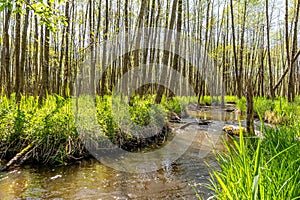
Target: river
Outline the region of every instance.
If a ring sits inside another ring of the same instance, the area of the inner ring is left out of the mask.
[[[209,190],[206,186],[209,182],[209,168],[218,168],[215,158],[214,148],[223,151],[222,139],[228,137],[220,131],[225,121],[231,120],[235,120],[236,116],[232,113],[207,111],[203,112],[193,111],[189,111],[190,116],[196,116],[213,121],[209,126],[199,128],[199,125],[192,125],[184,129],[184,131],[198,131],[192,143],[184,154],[174,162],[164,165],[166,166],[153,172],[143,173],[130,173],[118,171],[100,163],[99,161],[93,159],[81,161],[71,166],[49,167],[32,165],[15,168],[8,172],[4,173],[0,173],[0,199],[197,199],[195,189],[203,199],[207,199],[213,196],[213,192]],[[175,131],[181,124],[171,124]],[[186,119],[187,122],[195,119]]]

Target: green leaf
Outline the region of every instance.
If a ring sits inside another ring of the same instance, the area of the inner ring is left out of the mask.
[[[0,6],[0,12],[4,11],[4,10],[7,6],[4,4]]]
[[[226,195],[230,200],[233,200],[233,198],[230,193],[229,190],[219,175],[215,172],[214,173],[214,174],[220,184]]]

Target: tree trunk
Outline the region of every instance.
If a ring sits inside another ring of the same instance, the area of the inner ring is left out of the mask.
[[[275,91],[273,89],[273,77],[272,66],[271,57],[270,40],[270,28],[269,11],[269,0],[266,0],[266,12],[267,32],[267,47],[268,57],[269,73],[269,79],[270,95],[271,99],[274,99],[275,95]]]
[[[234,59],[235,75],[235,88],[236,88],[238,92],[237,91],[238,98],[241,98],[242,96],[241,92],[242,88],[238,88],[240,87],[239,83],[241,83],[238,81],[240,77],[239,78],[238,63],[237,54],[236,45],[235,28],[234,20],[233,5],[233,0],[230,0],[230,4],[231,18],[232,37],[233,49]]]
[[[42,74],[41,89],[41,93],[39,101],[42,102],[42,100],[46,98],[46,97],[49,92],[49,70],[50,52],[50,31],[49,27],[46,26],[45,28],[45,32],[44,41],[45,41],[44,48],[44,56],[42,68]],[[50,8],[51,5],[50,0],[48,0],[48,4]]]
[[[102,69],[101,86],[101,94],[99,95],[104,96],[107,92],[107,84],[106,86],[107,78],[107,71],[108,67],[106,66],[107,64],[107,47],[105,42],[104,42],[103,49],[102,55],[103,53],[102,62]],[[104,25],[103,40],[106,41],[108,38],[109,20],[108,16],[109,8],[109,2],[110,1],[106,0],[106,5],[105,16]]]
[[[144,15],[147,3],[147,1],[146,0],[142,0],[139,14],[138,19],[137,29],[136,34],[135,44],[134,59],[134,70],[132,82],[132,89],[137,89],[136,87],[138,83],[138,75],[139,71],[140,59],[139,55],[140,53],[140,49],[139,51],[141,40],[142,34],[143,34],[141,29],[143,24],[144,19]],[[132,94],[129,95],[134,96],[135,96],[136,91],[131,91]]]
[[[170,54],[168,51],[170,51],[171,41],[172,36],[171,33],[173,32],[169,31],[168,31],[167,35],[167,39],[165,43],[166,44],[164,48],[163,63],[164,66],[168,66],[169,62],[169,58]],[[161,102],[165,87],[160,85],[158,88],[158,89],[155,101],[158,105]],[[161,75],[161,80],[164,80],[166,86],[168,82],[167,68],[165,67],[163,67]],[[176,10],[177,6],[178,0],[174,0],[173,3],[172,8],[171,19],[175,19]],[[170,21],[169,30],[173,30],[175,22],[175,20],[172,20]]]
[[[39,46],[39,42],[38,44],[39,37],[38,33],[39,33],[38,25],[38,21],[37,16],[34,16],[35,29],[34,42],[34,97],[37,97],[38,93],[39,83],[39,62],[38,58]]]
[[[247,133],[250,135],[248,136],[253,136],[255,132],[254,127],[254,115],[253,98],[253,91],[252,80],[252,76],[251,79],[248,80],[246,92],[246,105],[247,103],[246,117]]]
[[[295,93],[295,73],[297,64],[296,62],[292,62],[292,60],[295,56],[297,51],[297,42],[298,34],[297,32],[298,28],[299,12],[299,8],[300,2],[295,0],[296,6],[294,22],[294,31],[291,56],[288,58],[291,59],[289,63],[290,63],[290,70],[288,88],[288,98],[289,102],[293,102],[295,99],[296,94]],[[286,5],[288,6],[288,4],[286,1]],[[288,20],[287,18],[286,20]]]
[[[6,88],[6,93],[8,97],[10,97],[11,91],[11,84],[10,61],[10,56],[9,31],[10,20],[12,11],[10,9],[6,8],[5,23],[4,21],[3,45],[1,59],[1,68],[5,70],[5,78],[2,78],[5,80]]]
[[[15,81],[15,87],[16,99],[17,103],[19,103],[21,99],[21,93],[20,95],[21,89],[20,90],[21,86],[20,84],[21,74],[20,58],[21,44],[20,45],[21,38],[21,14],[19,11],[16,13],[16,17],[15,34],[15,68],[16,72]],[[16,8],[17,10],[21,9],[21,7],[18,3]]]
[[[29,23],[29,11],[30,11],[28,7],[26,9],[25,19],[24,20],[24,24],[22,36],[21,49],[22,49],[21,54],[20,67],[20,81],[19,94],[23,94],[24,90],[25,82],[24,78],[25,79],[24,71],[26,67],[25,65],[27,49],[27,35]],[[19,98],[18,96],[19,100],[21,100],[20,97]]]
[[[64,91],[63,96],[66,97],[64,98],[69,97],[69,86],[70,72],[69,53],[69,40],[70,30],[70,26],[71,20],[70,22],[69,5],[69,1],[66,1],[65,16],[67,24],[65,28],[66,29],[65,40],[65,56],[64,73],[64,84],[63,82],[64,87]]]

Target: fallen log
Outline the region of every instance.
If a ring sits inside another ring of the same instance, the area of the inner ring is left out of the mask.
[[[197,125],[202,126],[200,125],[204,126],[202,125],[208,125],[212,122],[206,120],[196,119],[196,121],[190,122],[188,122],[181,126],[179,129],[183,129],[191,125]]]
[[[222,129],[224,132],[232,136],[240,136],[240,132],[242,131],[246,136],[247,132],[247,129],[244,127],[232,125],[225,125]],[[262,133],[260,131],[256,130],[254,130],[255,137],[256,136],[262,138],[264,138]]]
[[[169,115],[169,122],[178,123],[180,123],[181,119],[175,112],[170,112]]]
[[[194,121],[196,122],[189,122],[181,126],[179,129],[183,129],[191,125],[198,125],[198,122]]]
[[[2,172],[6,171],[13,165],[21,160],[22,160],[23,163],[26,160],[22,159],[24,160],[20,159],[27,154],[26,153],[32,149],[33,148],[33,144],[30,144],[27,146],[21,151],[14,156],[4,167],[0,169],[0,172]],[[27,159],[30,157],[25,158]]]
[[[232,125],[226,125],[223,127],[223,131],[230,135],[235,136],[233,135],[238,136],[240,135],[240,131],[243,131],[241,132],[246,133],[246,128],[238,126]]]

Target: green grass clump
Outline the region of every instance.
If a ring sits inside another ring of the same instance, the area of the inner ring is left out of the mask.
[[[294,102],[288,102],[287,98],[282,97],[278,97],[273,100],[269,99],[265,97],[254,97],[254,111],[256,116],[260,116],[266,121],[273,124],[279,124],[283,125],[287,123],[292,124],[299,119],[300,115],[300,96],[297,96]],[[236,100],[237,106],[236,104],[237,109],[238,109],[245,113],[246,111],[246,100],[243,96],[243,98],[239,99]]]
[[[275,107],[275,101],[273,101],[270,99],[268,99],[264,97],[258,97],[254,98],[254,111],[261,116],[264,116],[267,110],[268,111],[273,111]]]
[[[97,116],[99,124],[105,134],[111,139],[113,139],[114,135],[118,132],[120,128],[119,123],[126,123],[122,125],[131,126],[135,125],[142,126],[146,126],[153,122],[155,123],[157,119],[154,117],[158,114],[164,115],[164,113],[166,110],[164,107],[154,104],[154,97],[151,96],[142,98],[138,97],[134,97],[132,100],[132,104],[130,107],[128,104],[128,98],[125,97],[121,98],[116,96],[113,100],[111,96],[106,96],[102,97],[97,97]],[[160,120],[165,120],[164,118]]]
[[[185,110],[189,103],[192,102],[197,102],[197,98],[187,97],[175,97],[171,99],[168,99],[164,96],[162,99],[161,105],[166,109],[166,112],[174,112],[178,114],[179,114],[184,110]]]
[[[247,98],[243,97],[242,98],[237,100],[236,105],[237,109],[241,110],[242,112],[246,112],[246,99]]]
[[[225,96],[225,102],[232,102],[236,103],[238,101],[238,97],[236,96]]]
[[[246,139],[241,136],[239,142],[234,140],[233,144],[226,143],[227,153],[218,153],[217,160],[220,166],[220,170],[213,170],[211,176],[211,189],[215,191],[215,197],[218,199],[270,199],[300,199],[300,143],[298,139],[300,127],[298,124],[291,127],[283,127],[275,129],[265,129],[264,134],[266,139]]]
[[[48,96],[41,106],[36,98],[30,97],[22,97],[21,102],[17,105],[14,96],[8,98],[4,96],[0,97],[1,102],[0,107],[0,157],[9,158],[19,152],[29,144],[33,144],[34,147],[32,151],[31,158],[42,163],[64,163],[72,157],[81,155],[84,151],[80,144],[80,143],[76,129],[73,112],[72,112],[70,100],[66,100],[59,96],[55,95],[51,96]]]

